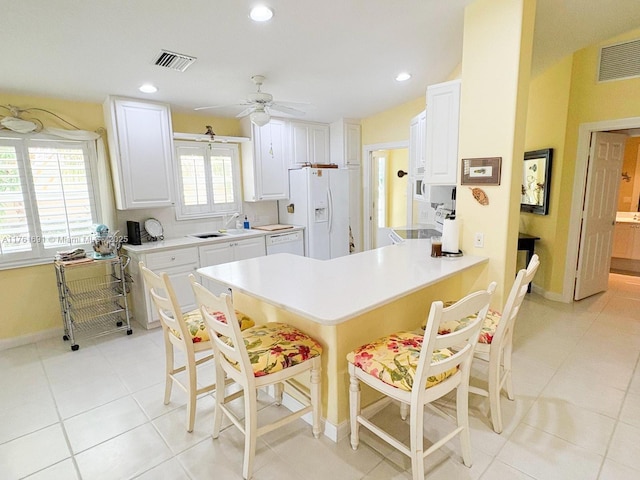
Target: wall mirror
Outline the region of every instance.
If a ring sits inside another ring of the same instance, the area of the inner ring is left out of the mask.
[[[539,150],[526,152],[524,158],[524,164],[521,188],[521,212],[525,212],[543,215],[548,215],[551,174],[552,158],[553,149],[543,149]]]

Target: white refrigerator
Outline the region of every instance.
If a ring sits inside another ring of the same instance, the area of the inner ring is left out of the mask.
[[[295,170],[289,170],[289,200],[279,200],[279,222],[283,224],[300,225],[305,227],[304,235],[305,243],[305,255],[312,258],[323,260],[349,255],[349,186],[348,171],[344,169],[335,169],[303,168]]]

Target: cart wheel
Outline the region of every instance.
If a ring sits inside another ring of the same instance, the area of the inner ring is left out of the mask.
[[[79,345],[75,344],[76,345],[72,345],[71,348],[72,351],[77,351],[79,349]]]
[[[123,322],[121,321],[119,321],[116,323],[117,327],[121,327],[123,324]]]
[[[64,334],[62,338],[63,338],[63,341],[68,341],[69,339],[68,335]]]
[[[131,335],[133,333],[132,329],[128,329],[130,330],[127,330],[127,335]]]

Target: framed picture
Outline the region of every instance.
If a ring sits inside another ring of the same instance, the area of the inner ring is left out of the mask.
[[[490,157],[488,158],[474,158],[462,159],[462,172],[461,185],[499,185],[501,176],[501,157]]]
[[[521,212],[525,212],[543,215],[547,215],[549,208],[549,202],[552,159],[553,149],[542,149],[540,150],[526,152],[524,158],[524,164],[521,188]]]

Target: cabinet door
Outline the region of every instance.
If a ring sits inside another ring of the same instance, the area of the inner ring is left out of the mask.
[[[425,155],[425,181],[429,184],[456,184],[458,163],[457,157],[458,153],[458,143],[460,96],[460,80],[429,86],[427,90]]]
[[[325,164],[330,162],[329,141],[329,125],[319,125],[315,124],[309,126],[310,153],[311,163]]]
[[[234,260],[240,260],[258,257],[266,255],[265,236],[260,237],[236,241],[233,248],[234,250]]]
[[[198,250],[199,251],[200,267],[222,264],[234,261],[234,253],[233,242],[226,242],[222,243],[217,243],[199,247]],[[229,293],[229,289],[225,286],[219,283],[204,277],[199,278],[203,286],[204,286],[215,294],[225,293]]]
[[[320,124],[305,122],[290,122],[291,142],[291,164],[292,168],[298,168],[304,166],[304,164],[329,163],[330,159],[329,148],[329,126],[324,124]]]
[[[361,163],[361,126],[356,124],[351,124],[347,123],[345,126],[345,143],[344,147],[346,164],[348,165],[359,166]]]
[[[640,260],[640,224],[632,224],[632,229],[634,233],[632,239],[631,237],[632,242],[631,253],[631,258],[635,260]]]
[[[425,172],[425,148],[426,126],[426,111],[423,111],[411,120],[410,126],[409,159],[410,175],[416,178],[421,178]]]
[[[622,258],[632,258],[634,239],[634,231],[633,226],[635,225],[624,223],[615,223],[614,232],[612,254],[613,257]]]
[[[152,103],[117,97],[110,97],[105,104],[105,116],[108,132],[110,153],[114,183],[116,206],[120,210],[169,206],[173,204],[173,152],[171,120],[169,106],[164,104]]]
[[[295,122],[291,122],[290,126],[291,130],[291,166],[294,168],[300,167],[307,163],[311,163],[309,148],[310,139],[309,138],[309,130],[307,125]]]
[[[273,200],[284,199],[288,197],[288,163],[286,155],[286,145],[287,133],[284,121],[272,118],[269,123],[262,127],[254,126],[255,172],[254,180],[255,182],[256,200]]]

